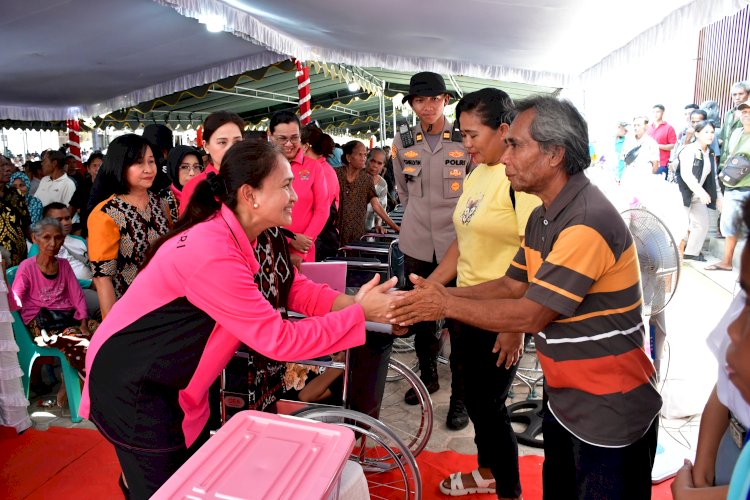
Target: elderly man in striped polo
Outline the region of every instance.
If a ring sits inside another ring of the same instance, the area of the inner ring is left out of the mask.
[[[655,387],[656,371],[645,351],[645,332],[641,314],[642,295],[637,255],[633,239],[615,208],[582,172],[589,165],[587,124],[571,103],[550,97],[533,97],[517,104],[518,114],[506,137],[508,148],[502,159],[513,189],[537,195],[544,203],[530,215],[523,244],[503,278],[472,287],[447,288],[411,275],[416,290],[407,293],[391,313],[391,322],[402,325],[448,317],[494,332],[534,332],[538,355],[545,377],[545,391],[548,398],[543,426],[545,457],[543,473],[544,498],[587,498],[634,499],[651,498],[651,468],[655,457],[661,398]]]

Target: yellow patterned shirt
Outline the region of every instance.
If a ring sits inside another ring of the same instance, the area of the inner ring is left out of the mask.
[[[536,196],[515,192],[515,210],[510,197],[510,183],[505,174],[505,166],[501,164],[491,165],[479,164],[465,180],[463,192],[452,215],[460,252],[457,268],[457,286],[471,286],[498,278],[504,275],[520,246],[520,239],[524,234],[527,221],[532,210],[542,202]]]

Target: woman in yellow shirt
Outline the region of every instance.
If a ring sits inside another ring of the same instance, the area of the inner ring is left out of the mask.
[[[427,279],[446,284],[456,277],[458,287],[476,285],[503,276],[520,246],[530,212],[541,203],[536,196],[513,192],[500,159],[505,151],[504,139],[515,113],[512,99],[499,89],[486,88],[464,96],[457,105],[456,114],[464,144],[476,166],[466,178],[463,193],[456,207],[453,217],[457,238],[440,264]],[[502,334],[481,330],[461,323],[451,322],[453,356],[459,356],[465,371],[465,404],[475,428],[479,468],[469,473],[455,473],[440,484],[442,493],[453,496],[476,493],[497,493],[499,498],[520,498],[521,492],[518,465],[518,448],[505,403],[523,348],[523,334]],[[496,339],[500,339],[500,353],[492,353]]]

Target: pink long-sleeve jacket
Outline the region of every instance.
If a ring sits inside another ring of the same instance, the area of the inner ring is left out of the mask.
[[[294,323],[283,320],[278,312],[263,298],[253,279],[259,268],[250,242],[233,212],[223,205],[220,213],[172,238],[162,245],[146,268],[142,270],[126,293],[114,306],[91,340],[86,360],[87,376],[79,412],[93,421],[112,442],[121,446],[151,450],[169,450],[191,445],[203,430],[209,415],[207,391],[242,342],[264,355],[279,360],[295,360],[320,356],[362,344],[365,340],[364,312],[358,304],[330,313],[337,292],[296,275],[289,297],[288,308],[311,317]]]

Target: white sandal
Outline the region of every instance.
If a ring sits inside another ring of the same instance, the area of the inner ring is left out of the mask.
[[[496,488],[494,487],[495,479],[484,479],[476,468],[471,473],[477,487],[464,487],[462,479],[462,473],[458,472],[451,474],[448,479],[450,480],[450,488],[445,488],[443,480],[439,486],[441,493],[450,496],[462,496],[472,494],[496,494]]]

